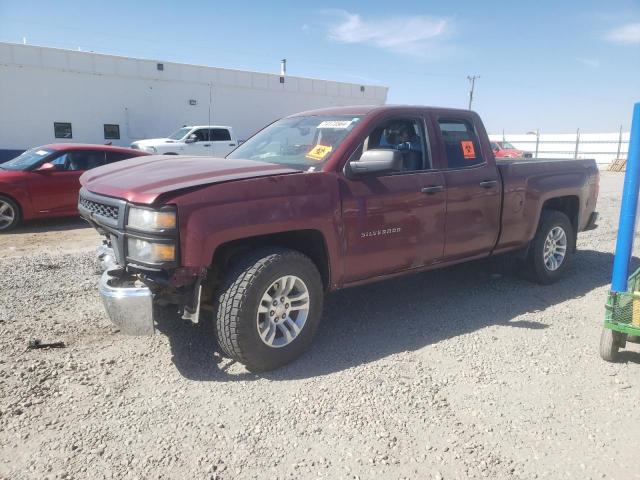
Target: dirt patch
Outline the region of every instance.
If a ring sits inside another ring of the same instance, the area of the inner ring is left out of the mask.
[[[42,253],[58,253],[94,250],[101,240],[97,232],[81,219],[76,217],[27,222],[14,230],[6,233],[0,233],[0,258],[12,257]]]

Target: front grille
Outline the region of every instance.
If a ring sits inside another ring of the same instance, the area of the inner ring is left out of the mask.
[[[113,206],[100,203],[89,200],[85,198],[80,198],[80,205],[90,212],[96,215],[115,220],[119,219],[118,218],[119,210],[119,206]]]

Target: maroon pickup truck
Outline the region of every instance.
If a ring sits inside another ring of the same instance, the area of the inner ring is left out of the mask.
[[[321,320],[324,294],[333,290],[510,252],[517,256],[526,275],[545,285],[557,280],[566,269],[576,248],[577,232],[595,227],[599,174],[594,160],[495,160],[485,129],[477,113],[464,110],[401,106],[364,107],[358,106],[310,111],[286,117],[264,128],[225,158],[148,156],[90,170],[83,176],[78,210],[106,239],[99,253],[104,270],[99,289],[109,316],[124,333],[140,334],[153,333],[156,316],[180,312],[184,318],[199,322],[212,317],[220,350],[253,370],[274,369],[296,358],[309,346]]]

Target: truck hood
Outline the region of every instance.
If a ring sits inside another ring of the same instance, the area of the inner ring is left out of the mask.
[[[86,172],[80,178],[81,185],[91,192],[127,200],[134,203],[151,204],[162,194],[188,188],[259,177],[295,173],[301,170],[259,161],[205,157],[152,155],[130,159],[96,168]]]

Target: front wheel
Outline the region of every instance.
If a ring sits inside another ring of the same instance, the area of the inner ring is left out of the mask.
[[[306,256],[296,251],[278,248],[266,248],[255,251],[239,260],[227,275],[218,297],[218,306],[215,319],[216,336],[221,349],[226,355],[243,364],[251,371],[262,371],[275,369],[292,361],[308,349],[320,322],[323,300],[323,289],[320,275],[314,263]]]
[[[0,233],[8,231],[16,227],[20,223],[21,215],[19,206],[11,199],[4,196],[0,196]]]
[[[573,227],[568,217],[562,212],[550,210],[543,211],[538,229],[530,247],[529,253],[524,268],[524,272],[527,277],[541,284],[551,284],[560,279],[569,264],[575,248],[575,236]]]

